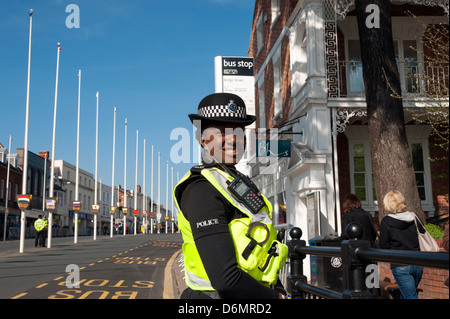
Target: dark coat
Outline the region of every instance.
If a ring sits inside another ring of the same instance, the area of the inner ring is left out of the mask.
[[[407,250],[413,250],[420,251],[417,233],[417,229],[414,220],[416,218],[414,213],[408,212],[402,212],[404,213],[390,214],[384,217],[380,224],[379,248],[384,249]],[[425,231],[419,222],[417,222],[420,232],[424,233]]]
[[[364,231],[362,239],[370,241],[372,247],[374,247],[374,243],[377,236],[377,233],[373,224],[371,215],[360,207],[356,209],[352,209],[343,215],[342,230],[343,232],[340,238],[342,242],[342,240],[349,239],[345,232],[347,225],[353,222],[359,223],[363,227]]]

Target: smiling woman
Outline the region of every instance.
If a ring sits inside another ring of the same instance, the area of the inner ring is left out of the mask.
[[[206,151],[203,161],[206,163],[212,163],[214,159],[217,162],[229,165],[233,165],[237,164],[244,154],[245,146],[246,142],[244,128],[242,125],[233,125],[230,127],[224,124],[210,124],[207,127],[202,129],[200,144]]]
[[[247,115],[244,101],[238,95],[227,93],[215,93],[204,98],[199,104],[197,114],[189,114],[190,119],[200,133],[199,142],[204,149],[201,165],[195,166],[183,177],[174,190],[178,214],[179,227],[183,235],[183,251],[187,289],[183,292],[181,298],[197,299],[212,298],[250,298],[276,299],[283,295],[269,287],[277,283],[279,269],[283,267],[287,254],[287,247],[276,240],[276,232],[271,220],[272,212],[271,204],[259,191],[250,179],[237,171],[235,165],[242,157],[245,146],[244,128],[256,120],[255,116]]]

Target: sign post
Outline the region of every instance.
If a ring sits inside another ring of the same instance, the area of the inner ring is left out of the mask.
[[[113,229],[114,215],[117,207],[113,206],[111,206],[109,207],[110,217],[110,237],[113,237]]]
[[[94,233],[93,240],[96,240],[97,234],[97,216],[101,206],[94,204],[92,206],[92,211],[94,215]]]
[[[216,56],[214,60],[215,78],[215,93],[223,92],[236,94],[245,101],[247,115],[255,115],[254,65],[253,58],[249,57],[234,57]],[[249,166],[245,165],[255,152],[255,138],[252,132],[256,128],[256,124],[253,123],[245,128],[245,133],[247,141],[246,155],[242,158],[237,167],[240,171],[249,176]]]

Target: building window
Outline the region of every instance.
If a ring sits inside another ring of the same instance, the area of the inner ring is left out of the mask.
[[[307,49],[306,32],[305,23],[299,23],[291,30],[290,43],[290,55],[291,71],[292,75],[291,76],[292,96],[296,96],[299,92],[306,82],[307,76]]]
[[[274,85],[273,83],[274,89],[274,119],[279,116],[281,116],[282,108],[282,79],[281,56],[281,49],[280,47],[274,55],[273,60],[273,75]]]
[[[260,128],[264,128],[266,127],[266,123],[265,119],[266,115],[265,108],[265,91],[264,86],[265,88],[264,81],[264,75],[263,73],[258,82],[258,93],[259,103],[258,101],[259,107],[259,126]]]
[[[351,181],[351,191],[360,199],[362,203],[369,205],[374,205],[377,200],[375,189],[375,185],[372,170],[372,165],[370,151],[370,146],[369,142],[357,142],[350,145],[350,155],[351,165],[350,169],[352,178]],[[410,148],[416,180],[416,183],[418,191],[422,204],[430,204],[431,196],[428,194],[431,188],[431,185],[429,173],[425,164],[428,156],[424,151],[424,144],[419,142],[410,143]]]
[[[402,89],[407,91],[409,93],[419,93],[420,91],[419,73],[420,73],[418,61],[417,48],[417,44],[416,40],[397,40],[399,41],[394,41],[394,45],[396,60],[400,75],[402,85]]]
[[[5,183],[3,179],[2,179],[0,183],[0,199],[3,199],[4,197],[4,187]]]
[[[271,21],[272,25],[273,25],[280,15],[280,0],[271,0]]]
[[[367,202],[366,183],[366,174],[365,155],[364,144],[353,144],[353,176],[354,192],[357,197],[363,202]]]
[[[348,66],[347,64],[348,71],[348,84],[350,94],[364,94],[364,84],[363,77],[361,56],[360,49],[360,44],[359,40],[348,40]]]
[[[256,30],[257,48],[257,52],[259,53],[263,46],[264,42],[263,26],[262,19],[262,12],[258,19],[256,25]]]
[[[419,81],[419,74],[424,72],[418,62],[417,47],[417,40],[394,40],[394,48],[396,60],[402,86],[402,89],[409,93],[419,93],[421,90],[421,84]],[[358,95],[364,94],[364,84],[359,40],[347,40],[348,61],[346,63],[345,69],[344,74],[348,74],[347,82],[349,90],[349,94]]]
[[[33,194],[38,195],[40,194],[39,190],[40,186],[40,180],[41,180],[40,176],[40,172],[39,170],[35,170],[33,174],[34,183],[33,190]]]
[[[423,153],[422,144],[418,143],[413,143],[415,144],[411,144],[411,155],[412,157],[414,170],[416,178],[416,183],[418,190],[419,195],[422,201],[426,200],[425,180],[424,157]]]

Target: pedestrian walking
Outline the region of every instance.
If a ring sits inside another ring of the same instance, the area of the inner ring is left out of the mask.
[[[380,224],[379,247],[382,249],[411,250],[420,251],[420,249],[415,221],[416,214],[407,210],[404,196],[398,191],[390,191],[385,195],[383,203],[386,210],[389,214],[384,217]],[[411,265],[403,265],[391,263],[391,271],[400,290],[403,299],[418,299],[417,288],[421,280],[423,272],[423,267]],[[419,231],[423,233],[424,231],[420,223],[418,223]]]
[[[342,206],[343,210],[342,227],[343,231],[340,238],[342,240],[340,241],[349,239],[345,231],[348,224],[355,222],[359,224],[363,227],[364,231],[362,239],[367,240],[371,243],[371,247],[373,247],[377,236],[377,232],[373,224],[372,216],[362,208],[361,202],[359,198],[354,194],[349,194],[344,197]]]

